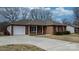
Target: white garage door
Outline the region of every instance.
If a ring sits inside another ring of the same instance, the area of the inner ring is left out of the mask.
[[[13,31],[13,35],[25,35],[25,26],[14,26]]]

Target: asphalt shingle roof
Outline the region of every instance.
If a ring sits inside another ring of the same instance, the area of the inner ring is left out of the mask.
[[[64,25],[64,24],[51,21],[52,20],[18,20],[20,21],[16,21],[10,24],[17,25]]]

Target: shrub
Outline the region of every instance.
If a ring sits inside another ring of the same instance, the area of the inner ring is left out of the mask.
[[[69,31],[65,31],[63,32],[59,32],[53,33],[56,35],[66,35],[71,33]]]
[[[63,32],[55,32],[57,33],[53,33],[56,35],[63,35]]]
[[[64,34],[70,34],[70,31],[64,31]]]

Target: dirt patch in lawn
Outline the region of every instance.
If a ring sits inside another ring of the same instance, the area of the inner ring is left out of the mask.
[[[45,51],[45,50],[40,48],[33,45],[29,45],[28,43],[28,45],[20,44],[9,44],[11,45],[0,46],[0,51]]]
[[[62,40],[70,42],[74,42],[79,43],[79,34],[72,34],[68,35],[43,35],[40,37],[52,38],[53,39]]]

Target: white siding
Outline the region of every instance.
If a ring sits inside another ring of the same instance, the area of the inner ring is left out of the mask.
[[[25,26],[13,26],[13,35],[25,35]]]
[[[70,26],[67,26],[66,30],[71,32],[72,33],[76,33],[74,31],[74,27]]]
[[[11,35],[11,26],[8,26],[7,29]]]

